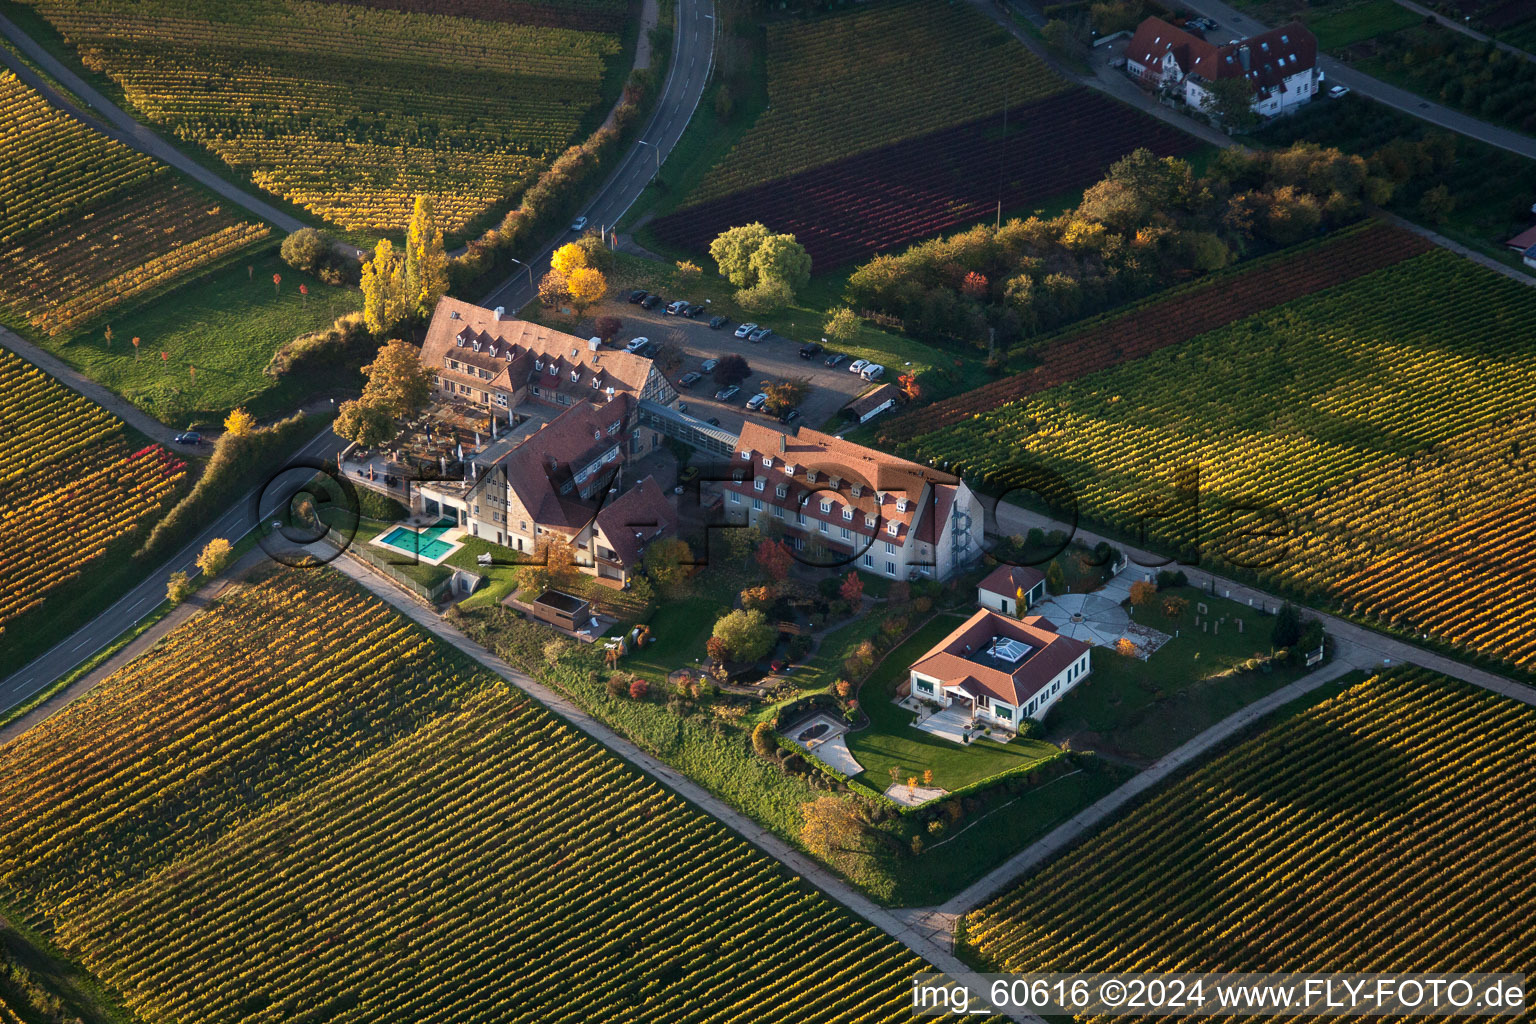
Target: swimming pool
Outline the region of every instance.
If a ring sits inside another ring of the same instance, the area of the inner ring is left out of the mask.
[[[452,520],[442,520],[435,526],[419,531],[399,525],[376,539],[376,543],[417,558],[422,561],[436,564],[459,547],[457,543],[442,540],[442,535],[455,525]]]

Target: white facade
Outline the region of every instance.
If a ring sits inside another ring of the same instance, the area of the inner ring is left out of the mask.
[[[1041,720],[1050,707],[1091,672],[1091,651],[1085,651],[1079,658],[1062,670],[1047,684],[1034,693],[1020,708],[983,695],[974,696],[957,686],[945,686],[942,681],[913,669],[910,673],[912,695],[948,707],[958,703],[971,706],[974,717],[983,721],[996,723],[1015,730],[1023,719]]]
[[[1006,615],[1019,617],[1036,603],[1044,598],[1046,589],[1043,578],[1026,592],[1021,606],[1017,593],[1004,594],[978,586],[977,603],[982,606]]]

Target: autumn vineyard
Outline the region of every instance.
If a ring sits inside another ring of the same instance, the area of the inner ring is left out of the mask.
[[[160,446],[133,441],[126,425],[88,400],[72,392],[7,351],[0,351],[0,422],[5,425],[6,444],[0,448],[0,542],[7,555],[0,567],[0,656],[8,647],[10,625],[22,616],[45,605],[50,596],[75,583],[86,583],[110,552],[121,552],[123,539],[142,536],[148,525],[179,495],[189,474],[186,465]]]
[[[1096,835],[964,918],[964,945],[992,971],[1286,971],[1350,969],[1360,971],[1495,971],[1523,969],[1536,954],[1536,936],[1517,909],[1536,899],[1536,865],[1523,822],[1536,795],[1528,752],[1536,737],[1536,714],[1530,706],[1417,670],[1380,674],[1263,731],[1150,797]]]
[[[401,230],[417,195],[430,195],[447,230],[455,231],[518,193],[598,115],[606,75],[622,49],[614,30],[628,8],[614,0],[592,0],[574,5],[454,3],[455,14],[434,13],[439,5],[409,2],[360,5],[292,0],[209,0],[191,7],[173,0],[26,0],[62,34],[88,66],[113,77],[140,115],[181,140],[201,145],[269,191],[343,228]],[[533,24],[507,20],[517,10],[532,12]],[[488,8],[500,15],[489,21],[474,17]]]
[[[54,109],[9,71],[0,74],[0,229],[0,313],[48,334],[67,333],[130,299],[151,292],[256,243],[268,235],[267,226],[226,213],[219,201],[176,179],[167,168]]]
[[[0,881],[5,898],[112,989],[142,1021],[324,1019],[336,1022],[906,1021],[909,978],[922,964],[899,943],[830,902],[753,848],[496,679],[487,676],[334,573],[282,569],[232,595],[74,704],[0,750]]]

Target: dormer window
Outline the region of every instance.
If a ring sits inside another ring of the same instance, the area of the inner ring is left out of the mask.
[[[776,493],[777,497],[782,498],[786,497],[787,493],[787,487],[783,484],[776,485]]]
[[[592,389],[596,390],[600,388],[600,383],[598,378],[594,376],[592,380],[591,385]]]
[[[813,469],[807,469],[806,474],[806,479],[808,483],[815,483],[817,479],[817,472]]]
[[[831,501],[825,499],[820,502],[820,511],[823,513],[829,513],[831,510]]]
[[[743,481],[745,475],[743,470],[738,469],[733,471],[732,477],[735,482],[739,483]]]
[[[751,453],[750,449],[741,451],[741,459],[744,461],[749,461],[751,457]]]
[[[773,463],[773,460],[771,455],[763,457],[762,462],[763,466],[771,468]]]
[[[557,365],[553,362],[548,365],[548,374],[552,376],[557,375],[558,371]]]
[[[907,511],[908,502],[906,498],[900,498],[897,502],[897,511],[903,513]]]
[[[898,535],[900,530],[900,524],[896,522],[891,522],[888,526],[888,533],[893,536]]]
[[[841,478],[837,476],[832,476],[829,481],[829,485],[832,490],[838,490],[842,482]]]
[[[865,527],[871,529],[875,528],[877,521],[877,517],[873,515],[866,515],[865,520]]]
[[[542,359],[535,359],[535,368],[537,372],[543,370],[544,366]]]
[[[615,421],[608,426],[607,433],[611,436],[616,435],[621,425],[619,421]]]
[[[754,490],[760,492],[765,489],[765,480],[760,477],[754,480]]]
[[[794,477],[796,472],[796,466],[787,464],[783,468],[783,472],[790,477]]]
[[[594,430],[594,441],[601,441],[603,436],[602,432],[599,430]]]
[[[845,507],[842,512],[842,516],[845,521],[852,521],[854,513],[852,508]]]
[[[851,488],[851,493],[853,497],[857,498],[861,496],[862,492],[862,484],[854,483]]]
[[[579,369],[573,369],[570,374],[570,378],[573,383],[579,382],[580,374]]]

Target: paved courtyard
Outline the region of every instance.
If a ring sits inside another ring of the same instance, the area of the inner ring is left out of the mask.
[[[1060,634],[1097,646],[1114,647],[1124,638],[1136,646],[1139,656],[1143,661],[1171,638],[1166,634],[1134,622],[1129,612],[1121,603],[1128,598],[1131,584],[1143,579],[1146,570],[1133,566],[1118,574],[1097,591],[1089,594],[1066,594],[1054,596],[1032,607],[1029,613],[1042,615],[1052,623]]]
[[[813,755],[837,771],[850,778],[857,776],[864,770],[850,753],[843,738],[848,729],[844,723],[827,714],[818,714],[796,725],[786,736],[790,741]]]

